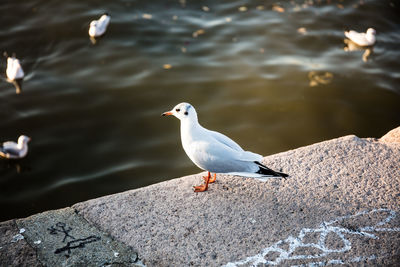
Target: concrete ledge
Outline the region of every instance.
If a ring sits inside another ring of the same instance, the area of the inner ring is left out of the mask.
[[[386,143],[390,143],[399,144],[400,142],[400,127],[398,127],[390,131],[381,138],[380,141]]]
[[[88,223],[71,208],[65,208],[65,209],[49,211],[16,221],[18,228],[23,229],[22,234],[31,247],[37,251],[37,257],[40,262],[47,266],[109,266],[117,264],[124,266],[135,266],[138,261],[138,255],[124,244],[115,241],[107,235]]]
[[[38,267],[42,265],[37,258],[36,252],[26,241],[17,226],[15,220],[11,220],[0,223],[0,266],[27,266]]]
[[[97,231],[110,236],[129,253],[137,252],[140,258],[146,266],[253,266],[262,265],[319,266],[340,264],[353,265],[394,265],[400,261],[400,153],[400,142],[395,141],[400,134],[400,127],[390,133],[391,138],[385,137],[379,140],[370,138],[362,139],[352,135],[331,140],[266,157],[264,161],[267,165],[290,174],[288,180],[272,179],[262,182],[254,179],[219,175],[206,193],[193,193],[192,185],[201,184],[204,173],[176,179],[142,188],[79,203],[70,208],[55,212],[78,215],[92,226],[90,232]],[[45,225],[51,216],[45,213],[39,217],[34,216],[17,221],[19,228],[24,227],[27,231],[21,234],[34,241],[40,230],[34,230],[34,224]],[[97,254],[97,250],[87,244],[85,254]],[[56,263],[68,266],[78,266],[74,262],[65,260]],[[6,246],[1,245],[1,261]],[[127,256],[125,264],[132,264]],[[6,227],[7,221],[0,226]],[[54,254],[54,245],[50,251]]]

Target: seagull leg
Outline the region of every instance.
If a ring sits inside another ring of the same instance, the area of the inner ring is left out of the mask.
[[[210,177],[204,176],[203,178],[205,182],[208,178],[209,179],[209,183],[214,183],[216,180],[216,173],[214,173],[214,177]]]
[[[207,190],[208,188],[209,181],[211,177],[211,173],[209,172],[208,171],[208,175],[207,177],[203,177],[205,181],[205,182],[206,183],[199,186],[193,186],[194,188],[194,192],[203,192]]]

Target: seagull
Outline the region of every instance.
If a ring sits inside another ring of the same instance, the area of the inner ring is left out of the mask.
[[[22,90],[22,83],[24,76],[24,72],[22,68],[19,60],[15,57],[15,53],[13,53],[12,58],[8,56],[7,52],[4,52],[4,55],[7,59],[7,67],[6,71],[7,81],[15,85],[17,95],[18,94],[20,94]]]
[[[105,12],[98,20],[94,20],[90,23],[89,32],[89,36],[95,38],[93,37],[98,37],[103,35],[105,32],[110,21],[110,16],[106,13]]]
[[[366,33],[359,33],[353,30],[347,31],[344,32],[345,36],[356,44],[360,46],[370,46],[374,45],[376,40],[375,36],[376,32],[375,29],[371,28],[369,28]]]
[[[30,137],[23,135],[21,135],[18,139],[18,143],[16,143],[12,141],[8,141],[1,144],[0,145],[0,156],[9,159],[18,159],[22,158],[26,156],[28,151],[28,147],[27,143],[32,139]]]
[[[181,141],[185,152],[195,165],[204,170],[208,171],[208,175],[204,177],[205,183],[199,186],[194,186],[194,192],[202,192],[208,190],[208,184],[216,181],[216,173],[225,173],[234,175],[258,178],[269,177],[287,177],[288,175],[284,173],[274,171],[261,163],[263,156],[249,151],[244,151],[238,144],[228,137],[218,132],[209,130],[203,127],[199,124],[197,114],[195,109],[190,103],[180,103],[174,107],[171,111],[164,112],[161,116],[167,116],[172,115],[179,119],[181,123]],[[211,178],[211,173],[215,174]]]
[[[7,66],[6,73],[7,79],[11,82],[15,81],[19,79],[23,79],[24,77],[24,72],[21,66],[20,62],[15,56],[15,54],[12,55],[12,57],[8,57],[7,53],[3,53],[5,54],[3,55],[7,57]]]

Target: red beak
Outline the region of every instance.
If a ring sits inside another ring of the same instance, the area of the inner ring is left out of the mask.
[[[166,112],[162,113],[162,116],[166,116],[173,115],[171,111]]]

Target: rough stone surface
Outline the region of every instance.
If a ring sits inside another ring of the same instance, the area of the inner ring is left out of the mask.
[[[43,265],[38,261],[36,256],[36,252],[26,241],[20,233],[18,228],[14,220],[11,220],[0,223],[0,266],[3,267],[9,266],[34,267],[38,267]]]
[[[39,260],[47,266],[123,266],[136,266],[138,258],[136,253],[126,246],[120,243],[115,241],[88,223],[71,208],[67,208],[59,210],[51,211],[42,213],[23,219],[17,220],[16,222],[19,228],[25,230],[22,234],[30,245],[35,248]]]
[[[262,182],[255,179],[218,175],[217,180],[205,193],[194,193],[191,186],[202,183],[202,174],[193,175],[118,194],[108,196],[76,204],[71,208],[45,212],[23,219],[0,222],[0,266],[143,266],[141,261],[136,261],[138,257],[148,266],[264,266],[268,265],[299,266],[394,266],[400,263],[400,157],[400,126],[380,139],[361,139],[355,136],[347,136],[263,158],[269,167],[291,174],[287,180],[272,178]]]
[[[400,145],[400,127],[398,127],[390,131],[386,134],[380,139],[381,142],[390,143],[399,143]]]
[[[354,265],[396,265],[400,260],[400,145],[372,139],[360,139],[354,135],[340,138],[266,157],[263,161],[270,167],[291,174],[288,179],[272,179],[262,182],[255,179],[218,175],[217,180],[205,193],[194,193],[191,186],[202,183],[202,174],[187,176],[143,188],[79,203],[73,206],[88,221],[136,250],[147,266],[247,266],[267,264],[290,265],[333,265],[337,264]]]

